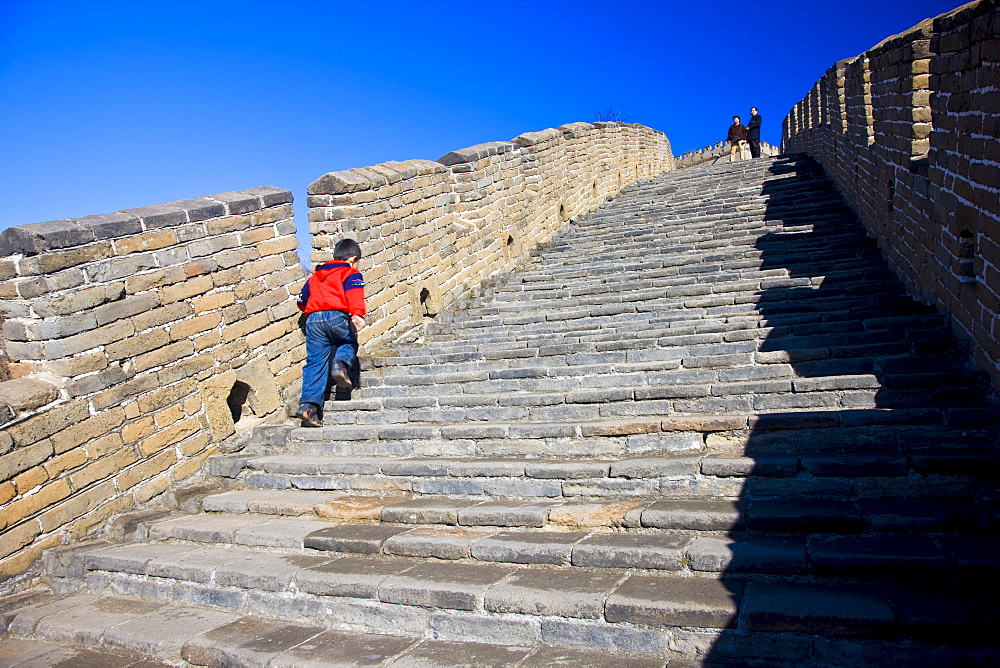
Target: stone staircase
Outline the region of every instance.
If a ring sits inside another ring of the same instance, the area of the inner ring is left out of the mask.
[[[998,563],[998,410],[989,385],[935,311],[908,298],[835,190],[809,158],[796,155],[683,170],[634,186],[598,211],[572,223],[521,272],[489,290],[467,310],[442,314],[394,356],[365,358],[362,384],[349,399],[326,404],[323,428],[258,427],[252,447],[209,462],[217,490],[187,505],[188,513],[138,515],[124,524],[129,541],[81,543],[46,555],[47,586],[0,603],[1,657],[49,651],[103,652],[125,666],[154,661],[200,665],[795,665],[980,665],[1000,661],[992,630],[999,607],[983,586]]]

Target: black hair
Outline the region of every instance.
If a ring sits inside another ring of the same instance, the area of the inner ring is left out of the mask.
[[[333,256],[335,261],[345,261],[352,257],[359,259],[362,257],[362,252],[358,243],[352,239],[343,239],[336,244]]]

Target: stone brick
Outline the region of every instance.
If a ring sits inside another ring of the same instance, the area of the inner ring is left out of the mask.
[[[113,283],[78,290],[65,294],[36,300],[32,305],[33,310],[42,317],[65,315],[96,307],[102,304],[120,299],[124,293],[124,283]]]
[[[242,230],[245,230],[252,225],[252,215],[243,214],[245,215],[227,216],[206,221],[206,229],[210,235],[221,234]]]
[[[61,338],[74,335],[84,331],[94,329],[98,323],[93,313],[86,312],[77,314],[51,318],[41,321],[22,321],[8,320],[3,323],[3,335],[10,340],[44,340]]]
[[[297,247],[297,239],[293,236],[288,236],[262,242],[257,244],[256,248],[261,257],[279,254],[288,251],[294,251]]]
[[[216,328],[222,321],[222,317],[220,313],[208,313],[194,317],[171,324],[169,328],[170,338],[175,341],[189,339],[195,335]]]
[[[192,417],[184,421],[161,430],[139,441],[138,446],[141,453],[145,456],[153,454],[197,432],[201,427],[198,421]]]
[[[193,377],[197,377],[203,372],[214,367],[214,361],[210,355],[204,354],[195,356],[187,358],[161,369],[157,373],[157,377],[161,385],[168,385]],[[197,351],[197,342],[192,342],[192,343]]]
[[[126,339],[134,333],[134,326],[128,321],[124,320],[105,325],[89,331],[55,341],[47,342],[45,346],[45,357],[51,360],[55,360],[75,355],[79,353]]]
[[[0,482],[0,505],[5,504],[13,498],[17,492],[14,483],[8,480]]]
[[[663,656],[667,650],[667,636],[664,632],[616,626],[592,622],[561,620],[557,618],[542,619],[542,641],[551,645],[572,646],[608,651],[633,652]]]
[[[216,292],[193,300],[192,304],[195,314],[222,308],[236,302],[232,292],[222,292]]]
[[[102,370],[108,366],[107,357],[101,352],[96,352],[66,359],[47,361],[43,363],[43,369],[58,376],[69,378]]]
[[[197,455],[186,461],[181,462],[171,469],[170,475],[172,480],[176,482],[184,480],[196,474],[203,469],[208,457],[213,453],[210,451],[206,451]]]
[[[47,481],[49,476],[45,468],[39,466],[28,470],[16,476],[13,481],[19,495],[23,495]]]
[[[111,257],[115,255],[110,242],[99,242],[63,251],[48,252],[22,260],[19,267],[22,274],[50,274],[68,268],[86,264]]]
[[[155,329],[133,335],[121,341],[106,345],[105,350],[109,360],[121,360],[128,359],[166,345],[169,341],[169,334],[162,329]]]
[[[173,343],[160,348],[148,353],[136,356],[133,360],[134,370],[140,373],[147,370],[168,365],[193,354],[195,348],[194,343],[188,340]]]
[[[502,580],[511,573],[511,568],[477,564],[423,563],[397,575],[391,576],[383,582],[378,591],[379,600],[390,603],[462,610],[474,610],[478,608],[486,590]]]
[[[85,448],[78,447],[52,458],[44,463],[44,467],[50,478],[54,478],[63,472],[75,468],[84,464],[87,460],[87,454]]]
[[[202,275],[174,284],[164,287],[160,292],[162,304],[167,304],[178,301],[192,298],[194,296],[203,294],[211,290],[214,286],[211,277]]]
[[[185,279],[185,274],[182,268],[178,267],[171,267],[163,269],[144,273],[127,278],[125,282],[126,294],[138,294],[147,291],[175,284]]]
[[[894,633],[895,618],[885,594],[873,588],[852,590],[816,585],[795,585],[756,583],[750,587],[746,600],[745,622],[749,631],[822,633],[836,636],[880,637]]]
[[[197,383],[192,379],[187,379],[183,381],[156,391],[141,397],[138,400],[138,406],[142,414],[147,415],[153,413],[194,393],[197,391]]]
[[[0,559],[7,557],[16,552],[33,541],[41,532],[39,526],[36,522],[27,522],[12,528],[6,530],[7,522],[0,522],[0,526],[6,527],[3,534],[4,539],[0,545]],[[10,570],[15,570],[15,572],[7,573],[3,575],[13,575],[18,574],[22,571],[17,571],[16,566]],[[6,510],[0,512],[6,515]]]
[[[64,428],[75,424],[90,416],[89,410],[85,401],[74,401],[68,404],[51,408],[41,414],[17,423],[5,426],[4,430],[11,438],[14,444],[21,447],[39,442]]]
[[[136,503],[142,504],[167,491],[171,486],[171,481],[169,477],[164,475],[160,475],[137,485],[133,490],[133,496]]]
[[[122,425],[125,419],[124,409],[119,408],[111,408],[84,420],[80,423],[56,433],[51,438],[56,454],[61,453],[81,445],[89,441],[106,435],[113,430]]]
[[[205,453],[206,448],[208,448],[211,442],[210,434],[203,430],[196,433],[178,444],[178,448],[182,456],[189,457],[198,456],[201,462],[205,460],[204,455],[210,455],[213,453]]]
[[[80,490],[96,481],[108,478],[136,461],[137,457],[131,449],[125,448],[104,457],[71,474],[69,478],[74,490]]]
[[[257,314],[243,319],[223,328],[222,335],[224,341],[228,342],[245,337],[253,332],[259,331],[268,325],[269,319],[267,313],[257,313]]]
[[[297,330],[297,326],[296,322],[286,321],[284,322],[278,322],[251,334],[246,339],[247,345],[252,349],[258,348],[284,335]]]
[[[72,491],[67,480],[59,479],[41,487],[33,494],[17,498],[0,511],[0,526],[6,527],[14,525],[49,507],[70,495]],[[7,556],[8,552],[0,556]]]
[[[115,483],[122,492],[128,491],[141,482],[152,479],[157,475],[167,470],[177,462],[177,454],[172,448],[160,452],[150,457],[146,457],[118,474],[115,479]],[[160,491],[164,490],[169,481],[164,481],[164,487]]]

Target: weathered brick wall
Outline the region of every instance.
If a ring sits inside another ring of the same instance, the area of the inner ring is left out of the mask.
[[[783,149],[788,152],[806,151],[817,159],[837,183],[912,294],[937,305],[951,317],[955,330],[970,343],[976,358],[1000,387],[1000,9],[996,0],[981,0],[928,20],[899,35],[891,37],[857,57],[835,64],[792,110],[783,125]]]
[[[0,385],[0,578],[21,572],[45,549],[93,531],[113,516],[145,502],[199,471],[208,456],[234,439],[236,411],[241,424],[285,419],[285,403],[296,398],[304,349],[293,298],[304,277],[298,261],[290,191],[263,187],[98,216],[15,227],[0,234],[0,308],[6,317],[1,330],[10,379]]]
[[[369,351],[397,338],[423,318],[469,296],[487,279],[513,269],[529,248],[546,241],[572,217],[595,209],[601,202],[637,180],[649,178],[675,167],[669,142],[663,133],[633,123],[573,123],[554,129],[522,134],[509,142],[492,142],[448,153],[438,161],[412,160],[328,173],[309,186],[310,230],[313,236],[312,260],[317,263],[330,260],[334,243],[345,236],[358,239],[365,253],[361,268],[366,278],[370,325],[362,333],[362,341]]]

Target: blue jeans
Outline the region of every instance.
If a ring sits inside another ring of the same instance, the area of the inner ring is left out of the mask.
[[[330,373],[331,363],[343,363],[346,369],[350,369],[356,359],[358,345],[356,331],[348,313],[340,311],[316,311],[307,316],[305,330],[307,359],[303,369],[301,404],[310,404],[321,408],[330,382]]]

